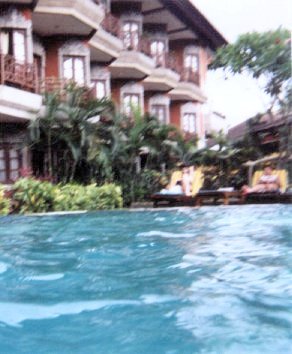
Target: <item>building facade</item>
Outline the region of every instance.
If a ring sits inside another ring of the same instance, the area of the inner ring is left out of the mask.
[[[32,158],[26,143],[28,123],[37,117],[42,107],[42,90],[47,87],[56,87],[66,80],[72,80],[79,85],[94,88],[96,98],[110,97],[124,113],[129,114],[132,106],[139,106],[142,112],[149,112],[157,116],[161,122],[175,125],[187,134],[196,134],[202,144],[205,134],[204,119],[202,107],[207,99],[204,90],[207,68],[213,53],[219,46],[226,44],[225,40],[197,9],[187,0],[61,0],[0,0],[0,183],[10,183],[19,177],[21,169],[30,168]]]

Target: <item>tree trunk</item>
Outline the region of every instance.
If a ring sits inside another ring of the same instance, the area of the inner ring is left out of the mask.
[[[48,169],[49,177],[51,178],[53,177],[53,173],[52,158],[52,149],[51,140],[52,140],[51,136],[51,132],[49,129],[48,133],[48,137],[47,141],[48,147]]]

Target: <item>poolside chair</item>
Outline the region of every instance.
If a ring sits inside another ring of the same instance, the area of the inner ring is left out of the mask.
[[[279,179],[280,183],[280,190],[275,192],[266,192],[248,193],[245,197],[245,202],[250,203],[292,203],[292,192],[286,191],[288,187],[288,174],[286,170],[283,169],[273,170],[273,174],[277,175]],[[263,170],[258,170],[253,174],[252,183],[252,187],[255,186],[263,173]]]
[[[273,170],[273,175],[277,175],[279,179],[280,183],[280,190],[281,192],[285,192],[287,188],[288,184],[288,175],[286,170],[284,169],[281,169],[277,170]],[[252,183],[252,187],[254,187],[256,185],[260,178],[263,174],[263,170],[258,170],[253,174]]]
[[[202,169],[203,168],[199,167],[194,169],[193,175],[192,186],[192,196],[187,196],[183,194],[168,194],[156,193],[150,196],[150,198],[153,202],[153,206],[156,207],[159,205],[172,206],[182,206],[195,205],[196,200],[195,197],[197,193],[203,185],[204,179]],[[174,171],[171,176],[170,181],[168,188],[175,186],[178,181],[182,179],[182,171]]]

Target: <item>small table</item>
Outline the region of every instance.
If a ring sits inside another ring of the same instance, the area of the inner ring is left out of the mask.
[[[201,206],[203,201],[204,200],[208,199],[212,199],[214,204],[219,201],[218,200],[222,199],[224,205],[229,205],[230,201],[231,198],[236,199],[237,199],[237,203],[243,203],[244,200],[241,192],[239,191],[228,191],[208,190],[201,190],[196,196],[196,206]]]

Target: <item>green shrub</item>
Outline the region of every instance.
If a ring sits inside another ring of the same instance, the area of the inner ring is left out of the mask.
[[[2,185],[0,185],[0,215],[5,215],[9,213],[10,206],[10,202],[8,198],[5,197],[4,188],[4,186]]]
[[[59,187],[56,192],[54,204],[54,209],[57,211],[64,211],[91,210],[89,211],[107,209],[121,208],[123,204],[120,187],[113,184],[109,184],[99,187],[94,184],[86,186],[77,185],[73,184],[67,184]]]
[[[160,184],[163,178],[163,174],[155,170],[145,169],[140,172],[142,173],[136,175],[134,183],[130,178],[124,181],[122,186],[123,188],[123,198],[125,205],[129,205],[133,202],[142,201],[146,200],[151,194],[163,188],[163,185]]]
[[[56,187],[49,182],[44,181],[40,181],[33,178],[22,178],[17,181],[13,186],[14,192],[13,198],[16,205],[16,211],[19,211],[21,213],[32,213],[52,211],[53,209],[53,203],[55,199]]]
[[[15,211],[22,213],[30,213],[54,211],[100,210],[107,209],[121,208],[123,204],[121,193],[121,188],[113,184],[109,184],[99,187],[94,184],[85,186],[74,184],[70,184],[54,186],[54,185],[48,182],[41,181],[31,178],[24,178],[19,180],[15,183],[13,188],[14,190],[13,200],[16,207]],[[1,193],[0,195],[0,209],[1,207]]]

